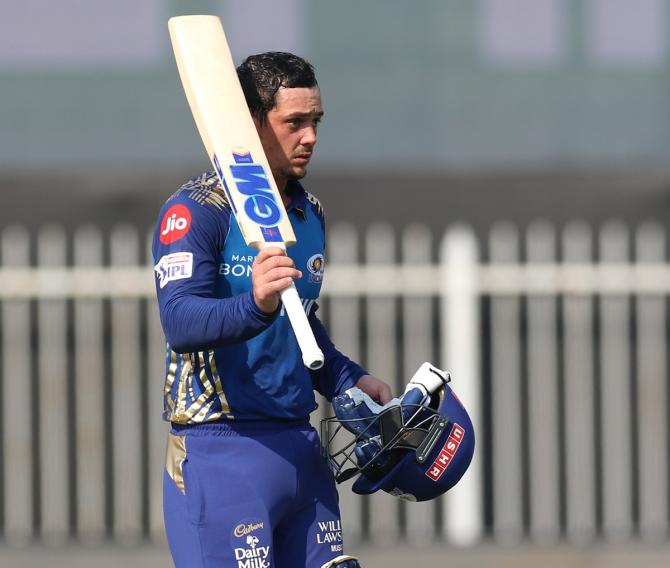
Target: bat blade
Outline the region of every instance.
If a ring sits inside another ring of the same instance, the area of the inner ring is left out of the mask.
[[[207,152],[226,192],[234,214],[246,243],[258,249],[270,246],[283,248],[296,242],[295,236],[265,155],[257,131],[246,102],[220,19],[216,16],[196,15],[172,17],[168,25],[176,61],[183,87],[197,127]],[[309,368],[318,369],[323,365],[323,354],[316,343],[294,284],[282,291],[282,300],[302,352],[304,364]]]
[[[246,243],[259,249],[266,243],[284,242],[287,246],[295,243],[295,237],[265,156],[263,149],[244,97],[220,19],[215,16],[182,16],[171,18],[168,25],[178,68],[186,96],[203,143],[227,194]]]

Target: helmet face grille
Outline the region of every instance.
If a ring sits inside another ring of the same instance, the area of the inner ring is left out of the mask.
[[[329,462],[338,484],[360,473],[373,481],[381,479],[404,457],[410,452],[414,452],[425,441],[432,426],[441,415],[434,410],[418,404],[391,407],[374,416],[341,420],[336,417],[330,417],[321,421],[321,434],[322,454]]]

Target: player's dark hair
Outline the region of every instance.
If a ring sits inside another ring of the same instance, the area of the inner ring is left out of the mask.
[[[276,106],[276,94],[281,87],[288,88],[307,88],[316,87],[317,83],[313,66],[301,57],[285,52],[266,52],[248,57],[237,67],[238,76],[250,111],[262,124],[266,121],[268,112]]]

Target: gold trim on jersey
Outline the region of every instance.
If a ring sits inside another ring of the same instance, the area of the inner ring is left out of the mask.
[[[205,203],[206,203],[220,210],[226,209],[229,205],[228,199],[223,189],[220,185],[218,185],[211,190],[205,198]]]
[[[174,382],[176,373],[176,366],[170,365],[170,371],[166,380],[166,395],[168,399],[170,421],[180,424],[199,423],[215,420],[224,416],[229,419],[233,419],[230,409],[215,362],[214,351],[212,351],[181,355],[182,367],[179,376],[175,403],[170,396],[171,391],[167,384],[171,387]],[[204,389],[195,401],[194,383],[195,379],[193,357],[198,356],[198,364],[199,368],[198,377]],[[209,414],[214,402],[214,395],[219,399],[222,410]],[[207,371],[208,364],[210,369],[211,378]],[[187,406],[187,400],[193,401]]]
[[[199,411],[193,418],[192,422],[202,423],[207,416],[209,411],[214,403],[214,400],[210,400],[208,403],[201,407]],[[209,419],[211,420],[211,416]]]
[[[182,494],[186,495],[183,475],[183,463],[186,458],[186,453],[185,436],[175,435],[169,432],[166,450],[165,467],[168,474]]]
[[[234,417],[231,412],[230,407],[225,394],[217,368],[213,351],[210,351],[210,358],[209,360],[213,378],[214,378],[216,391],[221,405],[222,410],[221,414],[227,415],[228,418],[233,419]]]
[[[178,385],[176,407],[173,414],[174,418],[172,421],[180,423],[184,423],[188,422],[188,418],[185,419],[187,398],[187,391],[189,384],[189,380],[193,373],[191,361],[189,354],[182,354],[181,357],[182,365],[178,380]]]
[[[204,356],[204,352],[198,352],[197,354],[199,362],[199,377],[201,382],[204,387],[204,391],[200,395],[189,407],[184,414],[188,422],[194,421],[194,417],[200,414],[203,408],[214,393],[214,388],[206,372]],[[194,378],[192,371],[189,377],[191,383],[191,387],[189,391],[191,395],[191,400],[195,399],[192,387],[192,382]]]
[[[164,396],[171,414],[174,412],[175,404],[171,396],[171,390],[176,378],[176,372],[178,365],[178,356],[176,352],[170,349],[169,344],[165,347],[170,351],[170,364],[168,368],[164,389]]]
[[[205,204],[219,210],[230,208],[228,198],[222,185],[216,173],[212,172],[206,172],[182,185],[180,189],[188,192],[188,197],[200,204]]]
[[[188,396],[191,401],[195,400],[194,379],[195,377],[193,372],[191,371],[188,376],[187,379],[188,392]],[[189,354],[190,360],[192,364],[191,370],[195,366],[193,363],[193,358],[192,354]],[[202,358],[201,353],[198,353],[200,365],[202,369]],[[192,405],[188,407],[190,409]],[[202,371],[200,374],[202,375]]]

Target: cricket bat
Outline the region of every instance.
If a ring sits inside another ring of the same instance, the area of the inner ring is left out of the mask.
[[[220,19],[210,15],[190,15],[170,18],[168,25],[176,62],[187,99],[203,143],[226,193],[234,215],[247,245],[260,249],[273,245],[286,250],[286,246],[295,244],[296,238],[268,163],[243,93]],[[304,364],[310,369],[318,369],[323,365],[324,357],[317,344],[294,283],[281,292],[281,299],[301,350]]]

